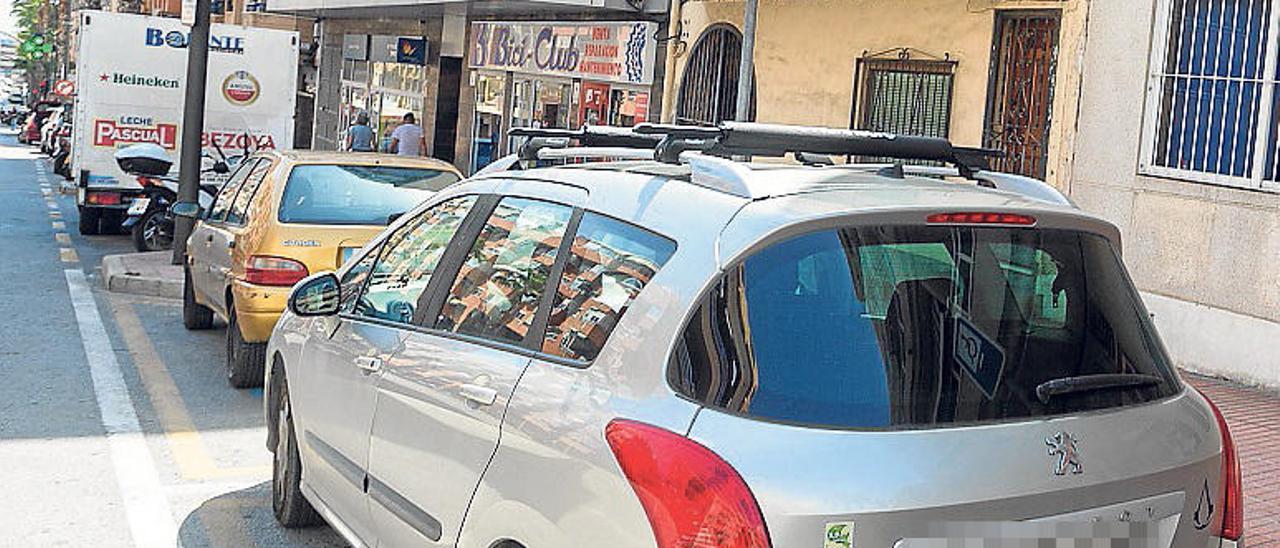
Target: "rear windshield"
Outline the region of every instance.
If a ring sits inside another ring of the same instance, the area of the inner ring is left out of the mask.
[[[415,168],[375,166],[329,165],[304,165],[293,168],[282,197],[278,216],[280,222],[291,223],[357,225],[381,225],[414,207],[431,194],[459,180],[457,175],[449,171]]]
[[[1166,355],[1114,249],[1105,238],[1075,231],[911,226],[849,228],[807,234],[767,247],[730,271],[718,288],[702,302],[672,356],[668,374],[676,390],[709,405],[754,417],[814,425],[863,428],[914,427],[1035,418],[1131,405],[1167,397],[1181,390]]]

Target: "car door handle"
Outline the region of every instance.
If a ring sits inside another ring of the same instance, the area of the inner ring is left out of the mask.
[[[497,390],[487,387],[469,383],[461,385],[458,392],[463,398],[481,405],[492,405],[496,402],[497,396]]]
[[[382,366],[382,360],[375,357],[362,356],[355,358],[354,362],[357,368],[367,373],[373,373],[379,371]]]

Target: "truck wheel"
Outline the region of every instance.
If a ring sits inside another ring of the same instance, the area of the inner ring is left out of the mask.
[[[213,324],[213,314],[212,310],[196,302],[190,274],[184,267],[183,312],[183,323],[185,328],[189,330],[201,330],[210,329]]]
[[[234,306],[230,306],[228,312],[228,319],[226,353],[226,374],[229,384],[235,388],[249,388],[262,386],[265,368],[266,343],[249,343],[244,340],[238,324],[237,315]]]
[[[156,251],[170,249],[172,245],[172,236],[165,230],[165,211],[159,208],[155,208],[145,213],[133,226],[131,230],[132,240],[137,251],[141,252]]]
[[[287,384],[282,381],[272,394],[275,401],[274,410],[277,414],[276,425],[277,431],[273,462],[272,487],[272,503],[274,515],[279,524],[287,528],[298,528],[321,523],[321,518],[302,494],[300,488],[301,465],[297,442],[292,420]]]
[[[79,231],[81,235],[95,235],[99,234],[100,210],[89,208],[79,207]]]

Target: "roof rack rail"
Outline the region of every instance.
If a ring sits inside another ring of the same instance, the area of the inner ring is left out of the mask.
[[[1002,151],[955,146],[945,138],[901,135],[879,132],[746,122],[723,122],[715,127],[644,123],[631,128],[603,126],[586,126],[578,130],[531,128],[512,128],[509,135],[530,138],[520,149],[521,160],[537,160],[539,150],[548,148],[585,147],[617,147],[654,149],[654,160],[679,164],[681,152],[698,151],[717,156],[768,156],[781,157],[790,154],[798,158],[819,155],[855,156],[944,162],[956,166],[962,176],[973,179],[976,172],[990,170],[988,159],[1002,156]]]

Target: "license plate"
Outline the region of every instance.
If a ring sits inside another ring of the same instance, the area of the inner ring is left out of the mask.
[[[360,248],[349,247],[345,247],[340,249],[340,264],[344,264],[352,258]]]
[[[133,200],[127,211],[127,215],[141,215],[146,211],[149,205],[149,198],[137,198]]]

